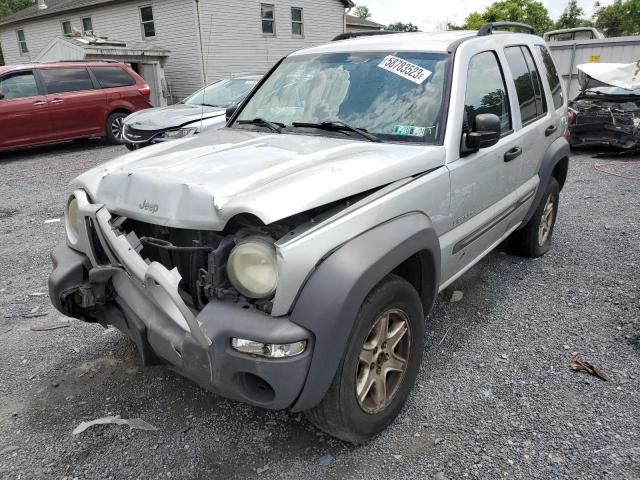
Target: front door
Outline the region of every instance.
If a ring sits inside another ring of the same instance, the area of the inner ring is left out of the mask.
[[[462,145],[460,158],[448,164],[450,170],[452,230],[446,235],[445,252],[446,260],[443,264],[443,279],[451,279],[500,239],[510,227],[509,212],[512,200],[510,195],[515,186],[511,178],[520,168],[521,137],[514,131],[511,107],[504,78],[496,51],[486,51],[474,55],[470,60],[466,82],[465,106],[467,131],[474,131],[476,114],[497,114],[501,123],[501,138],[496,145],[468,153]]]
[[[50,117],[46,97],[40,92],[36,78],[32,70],[26,70],[5,75],[0,80],[0,91],[4,96],[0,101],[0,149],[43,143],[50,139],[52,134]]]

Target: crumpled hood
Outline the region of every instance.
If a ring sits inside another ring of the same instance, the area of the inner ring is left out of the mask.
[[[402,145],[306,135],[265,133],[224,128],[213,133],[156,145],[132,152],[86,172],[73,181],[73,185],[84,188],[96,203],[103,203],[114,213],[155,224],[183,228],[221,230],[232,217],[241,213],[254,214],[266,224],[444,165],[445,153],[443,146]]]
[[[154,131],[179,127],[192,122],[213,117],[224,116],[227,110],[216,107],[210,107],[197,105],[177,104],[171,106],[142,110],[132,114],[127,118],[125,124],[139,130],[149,130]]]

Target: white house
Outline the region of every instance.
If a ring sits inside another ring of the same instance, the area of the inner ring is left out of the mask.
[[[171,52],[164,68],[169,89],[178,98],[183,98],[203,85],[234,74],[266,72],[281,57],[295,50],[327,42],[345,30],[346,9],[354,6],[351,0],[39,0],[35,5],[0,20],[0,40],[6,64],[27,63],[33,61],[59,37],[89,30],[100,36],[128,43],[145,43],[151,48]]]

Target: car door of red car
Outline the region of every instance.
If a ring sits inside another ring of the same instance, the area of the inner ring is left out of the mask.
[[[6,74],[0,78],[0,91],[3,95],[0,101],[0,149],[4,149],[48,142],[52,136],[51,123],[47,101],[38,85],[38,81],[32,70],[22,70]]]
[[[66,66],[62,67],[38,68],[38,72],[46,90],[49,108],[56,139],[60,140],[103,135],[106,121],[106,101],[104,91],[96,87],[86,67]]]

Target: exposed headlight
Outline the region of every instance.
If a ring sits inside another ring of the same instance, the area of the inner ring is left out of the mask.
[[[232,285],[244,296],[255,299],[264,299],[272,296],[276,290],[278,279],[276,254],[274,245],[266,240],[255,238],[250,238],[236,246],[231,252],[227,265],[227,272]]]
[[[232,348],[236,351],[250,355],[254,355],[263,357],[276,359],[293,357],[301,354],[305,351],[307,343],[306,341],[301,341],[285,344],[266,344],[244,339],[232,338]]]
[[[190,127],[188,128],[182,128],[177,130],[173,130],[167,131],[160,135],[159,138],[166,140],[170,140],[183,138],[198,133],[199,128],[195,127]]]
[[[71,245],[76,245],[80,236],[81,230],[81,219],[78,201],[73,194],[68,200],[65,215],[65,227],[68,240]]]

